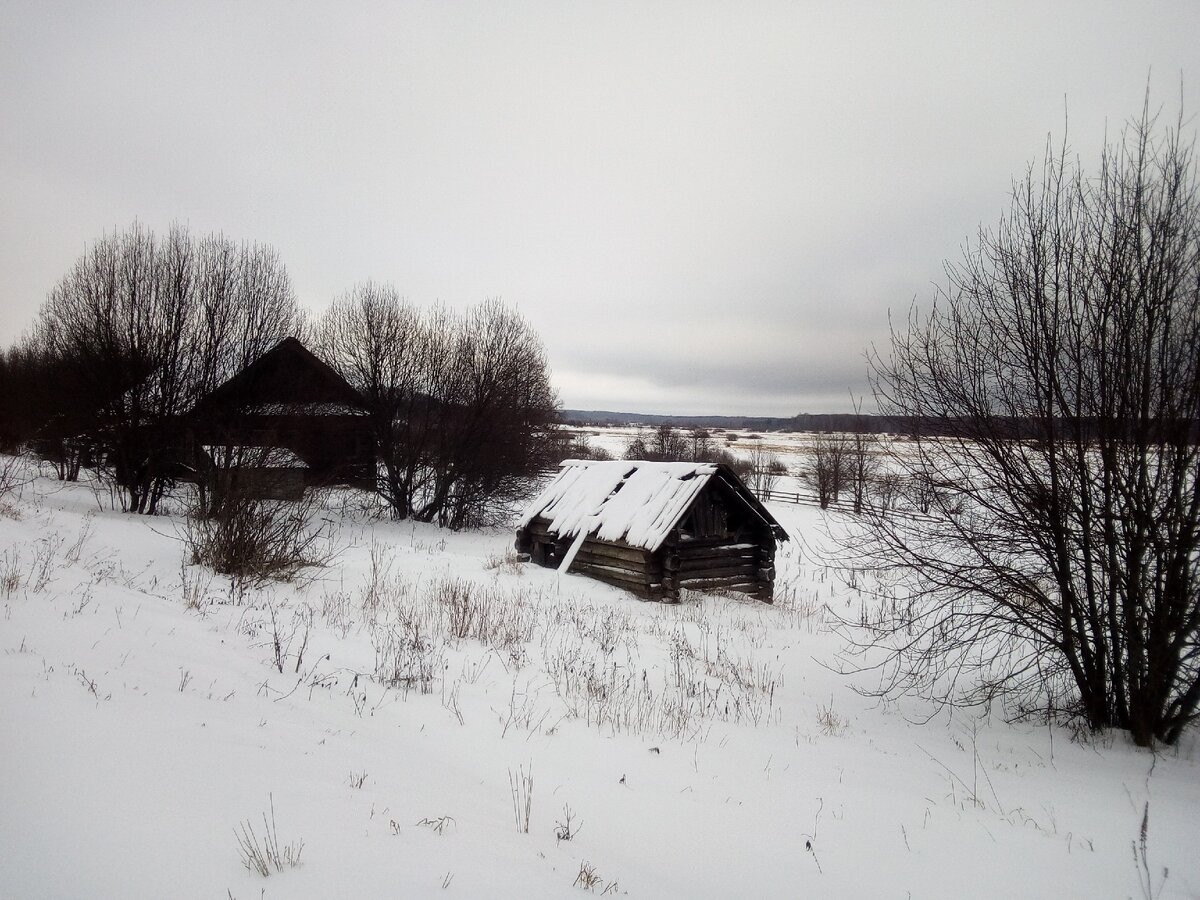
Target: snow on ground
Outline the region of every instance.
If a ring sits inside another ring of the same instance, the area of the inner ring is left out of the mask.
[[[513,562],[509,531],[452,534],[427,526],[371,521],[331,507],[340,553],[307,584],[269,587],[238,597],[226,581],[187,564],[180,518],[127,516],[101,508],[91,488],[39,479],[0,520],[0,719],[5,753],[0,773],[0,897],[571,897],[590,892],[633,897],[1142,897],[1145,878],[1132,852],[1147,801],[1149,890],[1170,898],[1200,895],[1200,771],[1194,734],[1178,749],[1153,756],[1112,735],[1079,744],[1066,730],[957,713],[919,726],[920,705],[878,705],[829,668],[842,644],[825,623],[824,609],[853,610],[859,602],[803,541],[820,530],[820,510],[780,505],[772,509],[795,540],[780,548],[780,600],[774,607],[722,597],[693,597],[678,606],[650,604],[586,579]],[[244,866],[234,831],[248,823],[261,847],[272,805],[280,855],[303,842],[298,864],[262,876]],[[570,840],[557,837],[571,810]],[[521,805],[531,799],[526,833]]]

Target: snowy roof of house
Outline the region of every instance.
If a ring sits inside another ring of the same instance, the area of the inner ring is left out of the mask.
[[[270,447],[243,445],[204,445],[203,449],[217,465],[248,468],[287,469],[307,468],[307,464],[293,450],[283,447]]]
[[[726,472],[766,524],[782,532],[773,518],[725,467],[711,463],[565,460],[557,475],[523,512],[519,523],[522,528],[538,517],[548,520],[550,531],[561,537],[575,537],[585,531],[603,541],[623,541],[632,546],[655,551],[660,547],[670,531],[713,476]]]
[[[278,402],[252,405],[245,408],[244,412],[251,415],[300,416],[364,416],[368,414],[362,409],[345,403],[323,402],[298,402],[288,403]]]
[[[310,351],[296,338],[288,336],[199,400],[192,409],[192,414],[201,418],[230,410],[247,411],[251,408],[279,405],[283,411],[267,414],[341,415],[341,407],[362,410],[362,396],[330,365]],[[321,408],[326,404],[335,404],[340,408],[336,414]],[[257,414],[264,414],[264,410],[256,410]]]

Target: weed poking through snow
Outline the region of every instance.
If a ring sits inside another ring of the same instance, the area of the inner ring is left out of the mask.
[[[579,832],[582,826],[582,821],[574,823],[574,813],[568,805],[564,803],[563,815],[563,819],[555,822],[555,833],[556,843],[572,840]]]
[[[510,787],[513,804],[515,822],[518,832],[529,834],[534,782],[531,769],[527,775],[524,768],[520,767],[517,772],[509,770]]]
[[[1131,845],[1140,890],[1145,900],[1156,900],[1163,892],[1169,873],[1169,868],[1163,867],[1161,877],[1156,887],[1148,859],[1148,853],[1149,801],[1145,803],[1138,837]]]
[[[295,868],[301,864],[301,855],[304,845],[303,839],[281,846],[278,839],[273,802],[273,795],[269,795],[270,809],[270,819],[264,811],[263,816],[264,835],[261,842],[249,820],[245,820],[235,832],[240,858],[247,869],[267,878],[273,871],[282,872],[287,868]]]
[[[451,816],[445,815],[435,818],[425,817],[415,823],[418,826],[427,827],[439,835],[443,835],[450,826],[456,825],[455,819]]]

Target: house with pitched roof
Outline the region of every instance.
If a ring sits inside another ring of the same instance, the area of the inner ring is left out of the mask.
[[[535,563],[593,577],[647,599],[677,601],[682,590],[739,592],[772,603],[775,573],[774,558],[777,542],[789,539],[783,528],[730,468],[722,464],[672,462],[567,460],[544,490],[529,505],[520,518],[516,536],[516,549]]]

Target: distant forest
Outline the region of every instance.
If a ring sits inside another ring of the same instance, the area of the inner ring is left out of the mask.
[[[738,430],[756,432],[785,431],[819,433],[891,434],[912,437],[961,437],[971,435],[970,423],[960,419],[944,417],[890,416],[845,413],[801,414],[791,417],[712,416],[673,416],[604,411],[560,410],[561,421],[571,425],[615,426],[622,425],[657,426],[665,424],[682,429]],[[1149,422],[1147,434],[1163,440],[1180,440],[1186,445],[1200,444],[1200,418],[1177,418]],[[994,416],[989,419],[997,435],[1014,440],[1026,440],[1041,436],[1045,423],[1031,418]],[[1104,420],[1081,418],[1069,420],[1061,417],[1055,421],[1070,425],[1090,437],[1098,437],[1105,424]],[[1135,423],[1131,418],[1128,424],[1132,428]]]
[[[665,424],[678,428],[736,429],[741,430],[819,432],[912,433],[914,423],[908,418],[846,413],[804,414],[788,417],[718,416],[686,416],[658,415],[608,411],[563,409],[560,414],[566,424],[603,426],[622,425],[645,425],[656,426]]]

